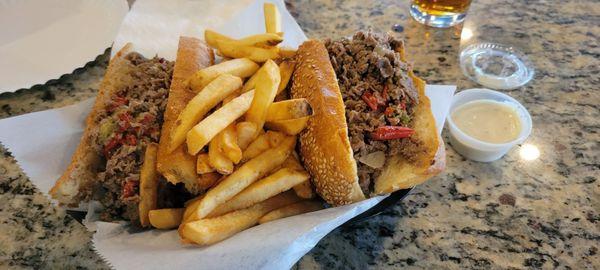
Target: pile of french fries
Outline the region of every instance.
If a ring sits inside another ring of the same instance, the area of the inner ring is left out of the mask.
[[[158,177],[156,170],[156,144],[147,147],[140,185],[140,208],[142,226],[151,226],[160,229],[178,229],[183,242],[207,245],[218,242],[252,226],[289,216],[321,209],[322,205],[315,197],[309,174],[304,169],[295,150],[298,133],[303,130],[312,114],[310,104],[304,99],[288,99],[287,86],[295,67],[294,51],[277,47],[283,40],[280,15],[275,5],[268,3],[264,5],[266,33],[254,35],[240,39],[234,39],[210,30],[205,31],[205,40],[224,60],[220,63],[198,71],[188,80],[189,88],[198,94],[189,102],[178,117],[176,124],[171,131],[169,150],[173,151],[184,144],[189,155],[196,157],[196,171],[200,179],[213,179],[207,192],[189,201],[180,209],[156,209],[156,184]]]

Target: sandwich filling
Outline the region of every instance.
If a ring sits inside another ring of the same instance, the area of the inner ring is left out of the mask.
[[[399,155],[412,161],[419,150],[419,141],[410,137],[414,132],[411,128],[414,109],[419,101],[418,92],[409,74],[411,66],[403,60],[400,52],[403,48],[403,41],[388,35],[382,35],[369,32],[357,32],[352,39],[328,40],[325,43],[331,62],[336,74],[344,102],[349,131],[350,142],[358,168],[359,182],[364,193],[369,194],[373,182],[381,173],[389,156]]]
[[[105,166],[98,168],[97,183],[89,197],[99,201],[103,204],[105,211],[102,215],[102,220],[125,219],[133,221],[138,220],[138,211],[140,171],[142,167],[145,148],[148,143],[158,142],[172,76],[174,63],[158,57],[148,59],[137,53],[133,52],[124,57],[130,66],[119,90],[112,94],[111,98],[97,114],[95,120],[98,128],[92,135],[94,142],[94,150],[103,158]]]

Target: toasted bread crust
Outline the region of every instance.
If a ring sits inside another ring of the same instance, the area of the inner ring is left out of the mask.
[[[93,107],[86,119],[86,127],[76,150],[72,157],[71,162],[63,174],[57,181],[49,193],[55,199],[61,204],[72,206],[76,206],[79,202],[88,200],[88,192],[95,181],[96,174],[101,164],[101,156],[92,149],[93,139],[91,135],[98,125],[95,120],[97,114],[115,91],[119,90],[122,83],[123,75],[127,73],[123,71],[131,65],[124,58],[128,53],[132,51],[132,44],[128,43],[111,59],[108,67],[100,87]]]
[[[347,204],[365,199],[358,183],[357,166],[350,144],[345,113],[345,108],[335,74],[325,47],[320,41],[310,40],[303,43],[299,48],[296,55],[297,64],[293,79],[291,94],[293,98],[307,98],[313,109],[314,114],[308,121],[306,129],[300,133],[300,151],[305,166],[313,178],[313,182],[320,196],[333,206]]]
[[[202,41],[198,39],[190,37],[180,37],[177,55],[167,105],[164,116],[164,121],[161,132],[158,153],[157,170],[170,182],[175,184],[180,182],[184,182],[188,190],[193,193],[199,193],[197,184],[198,176],[196,173],[196,158],[188,154],[184,143],[172,152],[168,151],[171,130],[175,125],[177,118],[186,105],[197,93],[192,91],[187,85],[186,80],[197,71],[203,68],[214,64],[214,55],[212,50]]]

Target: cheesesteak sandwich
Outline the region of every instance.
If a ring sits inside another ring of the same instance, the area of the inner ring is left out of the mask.
[[[76,206],[81,202],[96,200],[100,202],[104,208],[101,219],[106,221],[117,220],[129,220],[134,224],[139,224],[141,213],[138,213],[141,193],[140,179],[145,159],[148,155],[145,150],[150,147],[154,148],[152,160],[162,148],[156,146],[160,139],[164,117],[171,119],[170,114],[165,114],[167,99],[170,95],[181,99],[181,87],[173,89],[172,78],[178,78],[175,73],[188,72],[190,64],[196,69],[212,64],[213,56],[208,47],[199,45],[199,41],[182,38],[178,55],[185,54],[186,62],[176,65],[172,62],[159,57],[148,59],[132,50],[131,43],[120,50],[110,62],[91,112],[86,119],[86,128],[70,164],[49,193],[63,205]],[[157,193],[154,197],[159,208],[181,207],[190,196],[183,184],[174,185],[161,177],[158,181]],[[173,100],[169,99],[169,107],[177,106],[177,99]],[[178,159],[175,153],[171,158]],[[193,48],[188,48],[192,42]]]
[[[294,75],[291,91],[293,98],[307,98],[315,112],[300,137],[300,148],[305,166],[311,174],[318,192],[329,204],[338,205],[356,202],[371,194],[382,194],[414,186],[440,172],[444,165],[443,147],[438,151],[440,144],[428,98],[424,94],[425,83],[415,75],[404,57],[403,42],[388,35],[382,35],[371,32],[358,32],[350,39],[320,41],[310,40],[301,45],[297,53],[297,69]]]

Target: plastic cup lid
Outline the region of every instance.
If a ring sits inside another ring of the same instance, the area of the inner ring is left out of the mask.
[[[468,46],[460,52],[460,65],[463,72],[470,79],[480,84],[493,89],[512,89],[520,87],[526,84],[533,78],[534,72],[534,68],[532,64],[523,53],[512,47],[491,43],[477,43]]]

